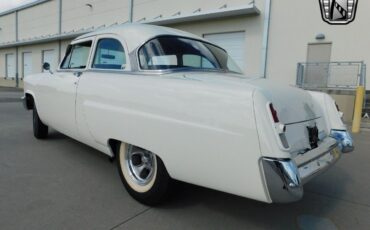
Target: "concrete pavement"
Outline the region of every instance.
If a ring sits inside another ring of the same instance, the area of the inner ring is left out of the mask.
[[[87,146],[54,131],[47,140],[36,140],[32,133],[32,113],[24,110],[19,102],[21,92],[0,88],[0,230],[11,229],[370,229],[370,132],[364,132],[355,136],[356,152],[345,156],[331,169],[305,186],[305,195],[302,201],[290,204],[276,204],[270,205],[183,183],[178,183],[174,194],[165,205],[155,208],[149,208],[134,201],[124,189],[118,175],[115,163],[110,163],[105,155]]]

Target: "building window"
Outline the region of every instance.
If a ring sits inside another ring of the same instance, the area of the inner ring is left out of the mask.
[[[122,45],[118,40],[109,38],[104,38],[106,39],[102,39],[98,42],[92,67],[92,68],[103,69],[124,69],[126,65],[126,62],[125,53]]]

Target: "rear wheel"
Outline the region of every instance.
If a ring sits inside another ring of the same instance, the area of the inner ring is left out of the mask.
[[[33,130],[34,136],[38,139],[44,139],[47,137],[48,133],[48,126],[47,126],[44,124],[42,122],[39,117],[36,107],[34,105],[33,112]]]
[[[140,202],[147,205],[156,205],[164,201],[169,191],[171,179],[161,159],[153,153],[147,150],[135,146],[122,143],[118,153],[118,167],[122,182],[131,196]]]

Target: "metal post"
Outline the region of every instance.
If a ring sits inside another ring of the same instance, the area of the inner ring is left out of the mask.
[[[265,1],[264,20],[264,30],[263,34],[262,53],[261,60],[260,73],[262,78],[266,78],[267,68],[267,58],[268,52],[269,32],[270,23],[271,7],[271,0],[267,0]]]
[[[18,65],[19,64],[18,57],[18,46],[16,46],[16,58],[15,56],[16,60],[16,88],[20,87],[19,86],[19,73],[18,68],[19,70]]]
[[[59,25],[58,29],[59,37],[62,33],[62,0],[59,0],[59,4],[58,8],[59,6],[58,12],[59,10]],[[61,59],[61,41],[59,38],[58,45],[58,63],[60,63]]]
[[[133,11],[134,5],[133,7],[134,3],[134,0],[129,0],[129,19],[128,19],[131,24],[133,21]]]
[[[16,44],[16,56],[15,54],[16,62],[16,86],[18,89],[19,85],[19,71],[18,62],[19,64],[18,57],[18,47]],[[15,11],[15,18],[16,24],[15,22],[16,30],[16,42],[20,41],[19,40],[18,22],[18,11]]]
[[[365,93],[365,89],[364,86],[359,86],[356,91],[355,106],[354,111],[354,115],[352,127],[352,132],[355,133],[359,133],[360,131],[361,122],[363,106],[363,102]]]

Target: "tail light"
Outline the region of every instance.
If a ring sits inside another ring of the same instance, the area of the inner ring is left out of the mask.
[[[279,123],[279,120],[277,112],[274,108],[272,103],[269,104],[270,111],[272,115],[273,119],[275,123]]]
[[[289,148],[289,144],[285,135],[286,130],[286,126],[284,124],[280,123],[280,121],[278,117],[278,114],[274,107],[272,103],[270,103],[269,106],[270,111],[274,122],[275,124],[275,128],[279,136],[282,146],[286,149],[287,149]]]

